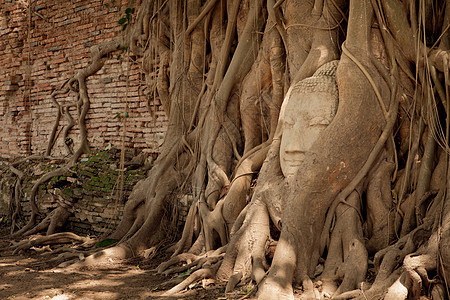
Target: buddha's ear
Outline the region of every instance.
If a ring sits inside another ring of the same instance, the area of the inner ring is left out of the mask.
[[[323,125],[328,126],[331,122],[332,121],[328,119],[323,117],[316,117],[312,118],[309,124],[309,126]]]

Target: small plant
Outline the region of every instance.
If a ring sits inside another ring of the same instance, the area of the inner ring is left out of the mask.
[[[121,113],[117,113],[114,117],[113,119],[120,118],[128,118],[129,116],[128,112],[125,112]]]
[[[179,274],[178,277],[179,278],[185,279],[193,272],[191,271],[193,270],[189,269],[188,270],[184,272]]]
[[[128,46],[126,43],[122,46],[120,45],[115,49],[120,50],[121,50],[122,53],[123,53],[127,52],[128,48]],[[117,60],[120,60],[122,54],[119,54],[117,57]]]
[[[8,224],[8,217],[6,216],[4,216],[0,218],[0,224]]]
[[[241,294],[246,294],[246,295],[252,292],[253,290],[253,285],[250,283],[246,288],[245,290],[241,291]]]
[[[95,244],[95,247],[99,248],[100,247],[106,247],[116,242],[116,240],[114,239],[107,239],[103,240]]]
[[[125,16],[119,19],[118,22],[121,26],[122,24],[122,30],[124,31],[130,23],[132,19],[132,14],[134,14],[135,10],[135,8],[130,8],[128,7],[125,11]]]

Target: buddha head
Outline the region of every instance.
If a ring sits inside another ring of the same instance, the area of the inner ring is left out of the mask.
[[[286,100],[287,102],[282,112],[282,116],[284,119],[284,124],[280,147],[280,164],[283,175],[287,177],[294,175],[297,171],[302,163],[306,154],[322,132],[331,122],[336,114],[338,103],[338,93],[335,78],[335,71],[338,63],[334,61],[326,64],[319,68],[314,75],[295,84]]]

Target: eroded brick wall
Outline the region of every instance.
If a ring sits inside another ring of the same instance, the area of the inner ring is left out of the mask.
[[[94,45],[110,40],[122,31],[118,21],[124,14],[128,1],[122,0],[89,1],[83,0],[60,1],[54,0],[1,0],[0,8],[0,158],[10,158],[22,155],[44,153],[55,122],[57,111],[50,98],[50,92],[90,63],[90,48]],[[115,116],[125,111],[128,105],[129,116],[127,120],[125,144],[128,149],[138,148],[151,153],[158,153],[167,124],[167,120],[158,99],[146,96],[147,92],[144,75],[140,68],[141,60],[129,60],[120,50],[111,55],[103,68],[96,74],[88,79],[87,84],[91,105],[87,118],[88,136],[91,148],[103,148],[110,143],[117,148],[122,144],[123,121]],[[64,94],[55,98],[62,105],[76,101],[75,94]],[[66,155],[62,139],[58,139],[52,154],[57,155]],[[76,125],[70,135],[77,146],[78,130]],[[60,137],[66,121],[63,117],[58,130]],[[72,107],[71,113],[76,118],[76,110]]]

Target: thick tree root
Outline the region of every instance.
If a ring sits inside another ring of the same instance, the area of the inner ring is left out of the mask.
[[[366,243],[366,247],[369,253],[373,254],[377,251],[388,246],[395,236],[395,230],[394,221],[396,212],[392,209],[393,205],[391,190],[391,184],[390,179],[392,172],[394,169],[394,164],[387,160],[383,159],[369,175],[368,178],[368,185],[366,189],[367,199],[366,198],[367,212],[367,229],[364,235],[369,239]]]
[[[84,251],[72,248],[67,247],[63,247],[51,252],[47,252],[40,255],[42,258],[46,257],[45,261],[41,261],[36,263],[32,263],[29,267],[35,268],[39,268],[44,266],[48,266],[49,264],[58,266],[59,267],[65,267],[70,265],[79,260],[83,261],[86,256],[90,255],[93,251]]]
[[[14,231],[16,227],[17,218],[20,211],[20,195],[22,191],[21,190],[21,185],[24,175],[24,173],[13,166],[11,164],[10,168],[11,172],[15,174],[17,177],[16,182],[14,186],[14,191],[11,195],[9,206],[9,215],[11,222],[11,226],[10,233],[11,235]]]
[[[216,250],[211,250],[201,255],[197,255],[190,253],[186,253],[180,254],[172,258],[166,262],[161,263],[155,270],[160,274],[169,275],[175,273],[183,272],[189,269],[194,268],[195,270],[200,268],[204,265],[211,265],[213,261],[216,261],[223,256],[227,248],[227,245]],[[180,264],[184,264],[181,266],[174,266]]]
[[[249,208],[244,221],[240,229],[235,234],[229,245],[222,264],[217,277],[221,280],[229,280],[226,290],[230,290],[242,279],[252,277],[258,284],[265,275],[267,265],[265,257],[266,243],[270,237],[269,216],[266,205],[261,201],[253,201]]]
[[[106,264],[110,264],[128,258],[135,256],[133,252],[130,247],[125,245],[127,244],[123,243],[116,246],[106,249],[97,252],[87,257],[82,261],[77,262],[69,266],[74,269],[93,266],[97,266]]]
[[[337,218],[335,227],[333,230],[323,273],[321,277],[323,293],[330,295],[336,295],[359,287],[361,282],[365,279],[368,263],[368,255],[363,240],[362,225],[360,217],[360,203],[359,192],[354,191],[345,201],[351,206],[341,204],[337,209]],[[339,281],[340,283],[338,289],[336,286]]]
[[[31,235],[45,230],[47,228],[47,235],[51,235],[51,234],[55,233],[56,229],[61,228],[65,223],[67,219],[72,213],[65,207],[59,206],[51,212],[37,225],[31,229],[23,233],[22,235],[25,236]]]
[[[32,212],[29,222],[21,229],[15,233],[10,236],[15,237],[20,236],[29,231],[33,228],[36,222],[37,216],[39,214],[39,210],[36,201],[36,197],[40,186],[48,181],[54,177],[63,175],[67,173],[72,165],[69,165],[62,167],[48,173],[41,177],[33,186],[30,195],[30,200]]]
[[[197,255],[189,253],[183,253],[171,258],[167,261],[160,264],[155,270],[156,272],[161,274],[162,273],[170,267],[177,264],[182,263],[190,264],[194,261],[196,261],[200,258]]]
[[[199,258],[199,259],[195,261],[182,266],[179,266],[167,269],[162,274],[167,276],[171,274],[177,273],[181,273],[190,270],[189,272],[193,272],[200,269],[201,268],[205,265],[210,265],[222,259],[223,255],[216,255],[218,256],[205,257]]]
[[[196,281],[200,279],[207,278],[211,278],[215,277],[215,275],[222,262],[223,261],[220,261],[208,266],[204,264],[203,268],[196,271],[183,281],[168,291],[163,294],[163,296],[170,296],[180,292],[186,288],[191,284]]]
[[[64,232],[60,233],[57,233],[46,236],[35,236],[28,239],[15,244],[11,247],[14,249],[13,254],[17,254],[19,251],[29,249],[35,246],[42,245],[61,244],[75,242],[81,243],[86,246],[90,246],[94,243],[92,239],[88,237],[82,237],[70,232]]]
[[[224,219],[222,215],[222,209],[224,204],[224,200],[219,200],[214,210],[212,211],[209,210],[206,202],[202,201],[198,202],[198,209],[202,225],[202,232],[204,236],[205,243],[205,247],[206,251],[216,248],[215,243],[215,234],[219,235],[220,241],[220,245],[226,245],[228,241],[227,227]]]

